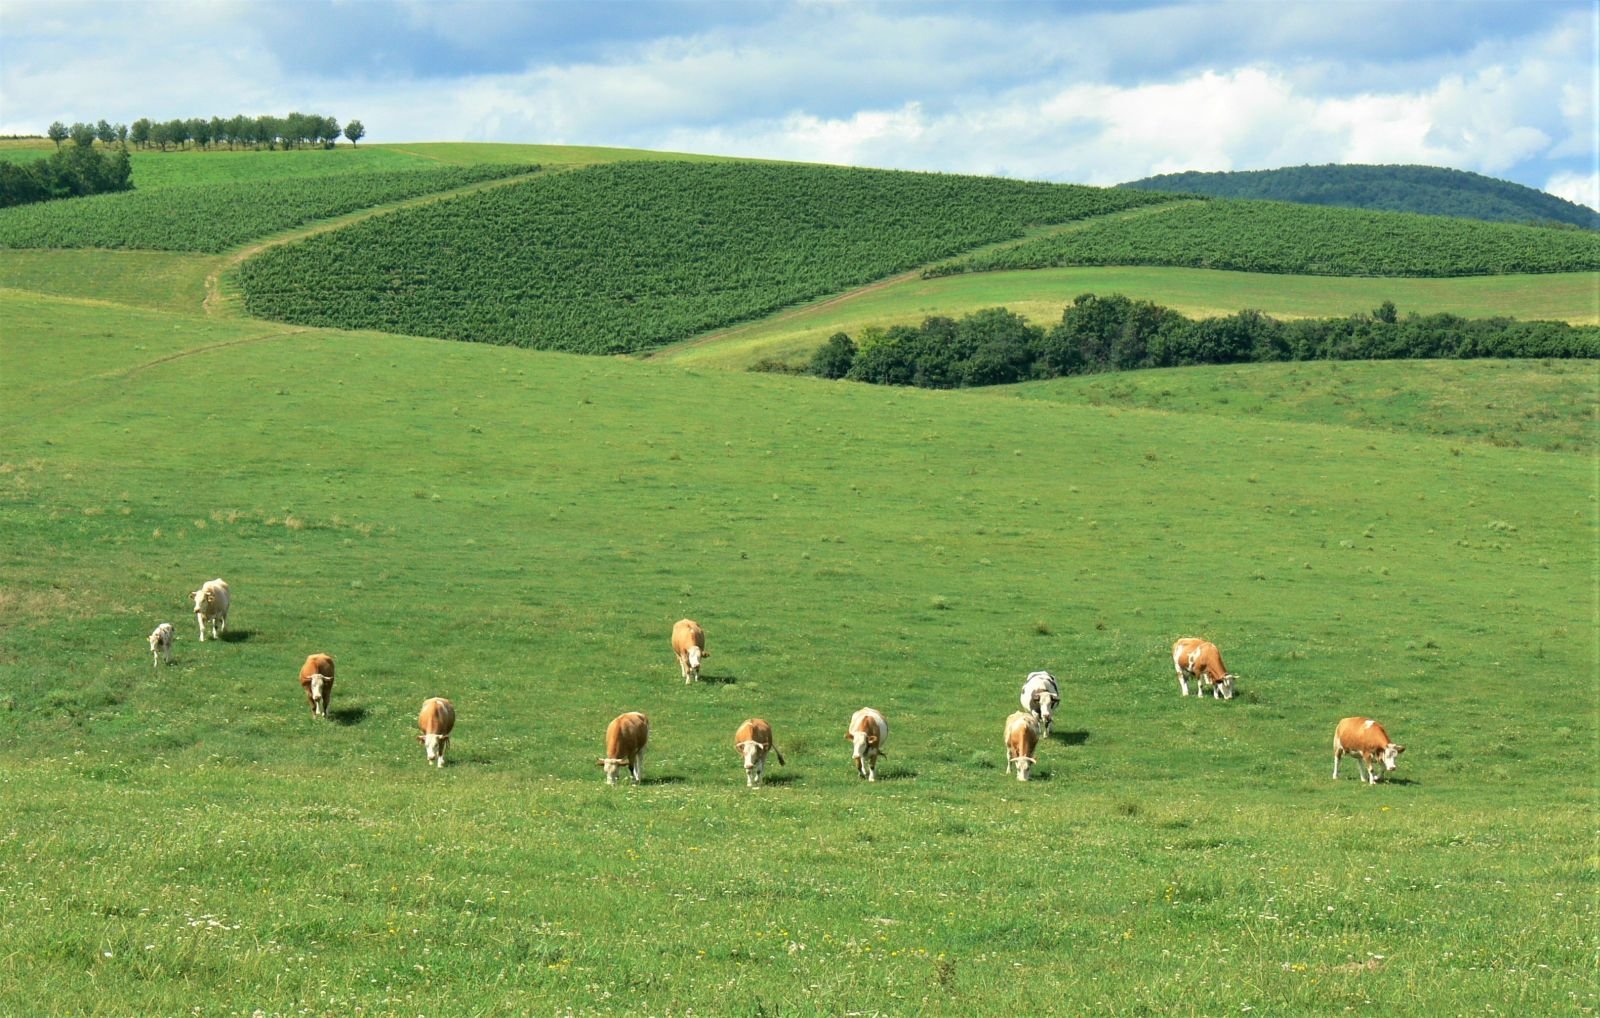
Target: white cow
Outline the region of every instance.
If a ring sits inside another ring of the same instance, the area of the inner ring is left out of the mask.
[[[213,639],[220,639],[219,631],[225,631],[230,602],[230,596],[228,584],[221,577],[207,582],[199,589],[191,593],[194,614],[200,629],[200,641],[204,643],[206,623],[210,621]]]
[[[1028,675],[1022,688],[1020,700],[1022,707],[1041,723],[1044,737],[1050,737],[1054,711],[1060,701],[1060,694],[1057,681],[1053,675],[1046,671],[1035,671]]]
[[[171,650],[174,638],[174,628],[171,623],[161,622],[151,633],[148,638],[148,643],[153,656],[153,667],[158,667],[163,659],[170,664],[171,658]]]
[[[875,782],[878,758],[884,754],[883,748],[887,738],[887,726],[883,715],[874,708],[862,708],[853,713],[845,738],[853,743],[852,761],[860,776]]]

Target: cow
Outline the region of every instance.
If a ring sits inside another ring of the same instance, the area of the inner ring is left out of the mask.
[[[618,768],[626,767],[634,784],[642,782],[642,760],[649,734],[649,719],[641,712],[627,712],[613,719],[606,730],[606,756],[599,758],[596,763],[604,769],[607,785],[617,784]]]
[[[147,639],[153,658],[153,667],[159,668],[162,659],[171,664],[171,650],[174,638],[174,628],[171,623],[162,622],[150,633]]]
[[[886,721],[880,712],[872,708],[862,708],[852,715],[845,738],[853,743],[852,759],[859,775],[870,781],[876,781],[877,760],[885,754],[883,749],[887,736]]]
[[[418,722],[421,732],[416,738],[425,748],[427,762],[441,768],[445,765],[445,758],[456,716],[455,708],[450,700],[438,697],[433,697],[424,701],[418,717]]]
[[[1375,785],[1378,778],[1376,762],[1381,760],[1386,773],[1396,769],[1398,757],[1406,748],[1391,741],[1382,725],[1368,717],[1348,717],[1339,721],[1334,738],[1334,757],[1333,778],[1337,781],[1340,760],[1345,753],[1356,754],[1363,781]]]
[[[1043,737],[1048,738],[1051,732],[1054,711],[1060,700],[1059,688],[1055,677],[1047,671],[1034,671],[1027,676],[1021,694],[1021,703],[1023,708],[1042,724]]]
[[[1174,642],[1172,656],[1182,694],[1188,697],[1189,689],[1187,678],[1196,678],[1196,695],[1203,698],[1207,689],[1211,690],[1213,698],[1230,699],[1234,696],[1235,676],[1225,669],[1218,649],[1214,644],[1198,638],[1186,637]]]
[[[200,641],[204,643],[206,623],[210,621],[213,639],[219,639],[219,624],[221,631],[225,631],[230,602],[230,594],[228,584],[220,578],[205,582],[199,590],[191,592],[194,613],[200,630]]]
[[[1029,781],[1031,766],[1037,762],[1034,755],[1041,736],[1041,726],[1039,720],[1029,711],[1018,711],[1012,713],[1007,719],[1004,731],[1004,742],[1007,759],[1007,774],[1015,766],[1018,781]]]
[[[703,628],[695,620],[683,619],[674,624],[672,635],[672,648],[677,659],[686,684],[698,680],[701,661],[709,655],[705,648],[705,636]]]
[[[763,719],[753,718],[745,721],[738,728],[734,736],[734,747],[742,754],[748,788],[759,788],[763,783],[765,761],[769,751],[775,754],[780,765],[787,765],[783,755],[774,745],[771,725]]]
[[[315,653],[308,656],[300,670],[299,681],[304,690],[314,716],[327,717],[335,673],[334,658],[324,653]]]

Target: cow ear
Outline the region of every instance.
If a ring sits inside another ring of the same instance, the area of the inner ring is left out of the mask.
[[[1397,756],[1405,751],[1405,745],[1396,744],[1394,748]]]
[[[419,734],[415,736],[416,740],[420,743],[425,743],[425,735]]]

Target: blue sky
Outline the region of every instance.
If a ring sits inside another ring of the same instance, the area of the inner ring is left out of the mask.
[[[314,112],[365,122],[369,142],[456,140],[610,145],[1107,184],[1183,169],[1224,170],[1335,162],[1425,163],[1486,173],[1600,207],[1600,0],[1378,0],[1188,2],[1007,0],[930,2],[569,0],[519,3],[496,0],[192,0],[188,2],[0,0],[0,133],[40,133],[52,121]]]

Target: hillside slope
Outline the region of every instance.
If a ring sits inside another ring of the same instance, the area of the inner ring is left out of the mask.
[[[1517,223],[1558,223],[1600,230],[1600,212],[1527,186],[1470,172],[1430,166],[1394,165],[1331,164],[1250,171],[1212,172],[1191,171],[1159,175],[1117,185],[1122,188],[1229,198],[1265,199],[1307,204],[1419,213]]]

